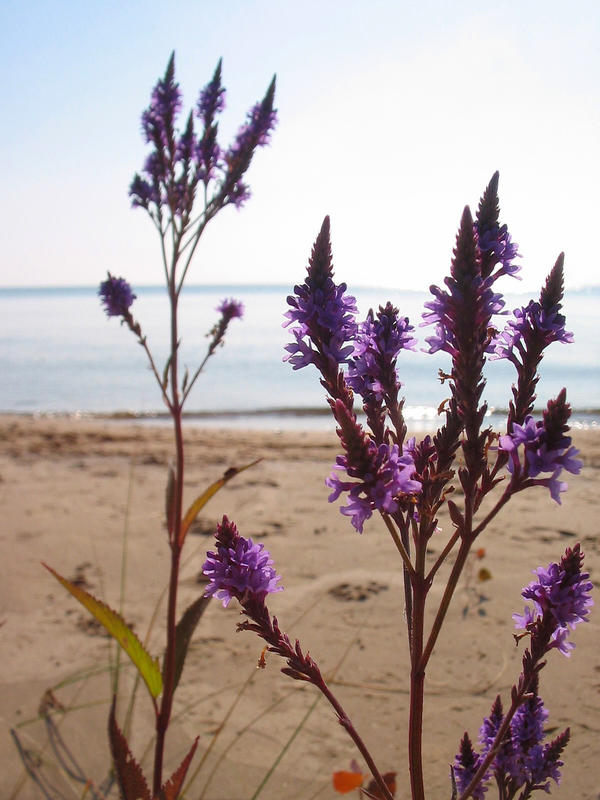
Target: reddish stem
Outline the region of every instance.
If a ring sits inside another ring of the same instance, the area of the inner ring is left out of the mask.
[[[175,284],[175,275],[176,255],[174,254],[173,265],[169,282],[169,292],[171,307],[171,360],[170,364],[171,380],[171,410],[174,426],[176,453],[176,467],[174,491],[173,530],[170,536],[171,558],[167,612],[167,640],[163,668],[163,690],[159,712],[156,721],[156,737],[154,763],[153,788],[154,796],[158,797],[162,786],[162,779],[165,739],[171,715],[175,685],[175,655],[176,621],[178,581],[181,553],[180,536],[183,508],[184,462],[184,448],[182,426],[182,405],[180,401],[178,389],[178,336],[177,311],[178,299]]]

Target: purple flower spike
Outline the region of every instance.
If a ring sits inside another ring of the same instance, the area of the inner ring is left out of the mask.
[[[502,275],[507,274],[520,279],[517,274],[521,268],[519,265],[513,263],[515,259],[521,257],[518,251],[518,245],[512,242],[506,225],[496,226],[490,230],[484,231],[480,231],[476,223],[476,230],[478,237],[478,245],[481,252],[496,264],[500,264],[500,268],[494,273],[494,280]]]
[[[509,418],[509,428],[514,421],[522,425],[527,415],[531,413],[536,396],[535,391],[538,380],[538,367],[546,348],[554,342],[573,343],[573,334],[565,330],[565,317],[560,313],[563,294],[563,277],[564,255],[561,253],[549,275],[538,302],[532,301],[525,307],[513,311],[513,318],[493,342],[494,352],[492,359],[507,359],[513,363],[517,371],[517,385],[512,388],[513,399],[510,403]]]
[[[560,494],[568,488],[567,484],[557,480],[564,469],[573,474],[579,474],[583,463],[575,457],[580,452],[571,446],[572,438],[566,435],[568,428],[567,421],[571,412],[570,407],[566,401],[566,390],[564,388],[555,400],[549,402],[542,421],[535,421],[532,416],[527,416],[523,425],[513,423],[511,433],[500,437],[499,448],[509,454],[508,469],[513,475],[513,479],[516,489],[531,485],[542,485],[548,488],[553,499],[560,504]],[[552,473],[547,479],[538,477],[543,473]],[[523,459],[521,460],[520,446],[522,447]]]
[[[516,710],[502,741],[496,744],[496,739],[504,719],[502,705],[499,695],[495,700],[489,717],[484,719],[479,738],[484,750],[480,757],[474,752],[466,734],[467,742],[463,739],[460,753],[456,756],[455,769],[460,789],[464,791],[480,763],[495,745],[500,744],[479,787],[480,792],[486,791],[486,785],[494,776],[499,790],[499,798],[516,798],[520,789],[519,798],[529,798],[533,790],[550,791],[549,780],[554,780],[558,785],[561,777],[560,768],[564,764],[559,758],[570,738],[570,732],[567,728],[552,741],[543,745],[544,726],[548,718],[548,712],[538,694],[538,677],[532,679],[527,698]]]
[[[211,341],[209,345],[209,356],[213,354],[216,348],[224,343],[224,338],[228,327],[231,320],[237,318],[242,319],[244,311],[244,306],[242,302],[229,298],[222,301],[216,309],[221,315],[218,321],[207,335],[211,337]]]
[[[565,330],[565,317],[560,313],[563,290],[563,272],[564,254],[560,255],[540,294],[539,302],[532,301],[525,307],[513,311],[514,316],[496,342],[495,351],[495,358],[505,358],[511,361],[519,368],[526,352],[534,348],[540,352],[554,342],[573,343],[573,334]]]
[[[546,569],[540,567],[533,572],[538,578],[523,589],[522,595],[525,599],[533,601],[533,608],[526,606],[522,615],[514,613],[515,626],[530,631],[533,641],[545,637],[543,647],[547,650],[555,648],[568,657],[574,645],[567,640],[569,629],[574,630],[577,625],[586,621],[593,603],[590,592],[594,586],[589,579],[589,573],[582,571],[583,557],[579,543],[572,550],[568,548],[560,563],[550,563]]]
[[[206,128],[212,126],[215,116],[223,111],[225,107],[225,99],[226,89],[221,85],[222,65],[222,60],[220,58],[211,80],[202,90],[198,100],[196,112],[198,117],[202,122]]]
[[[459,793],[464,791],[474,776],[482,758],[474,751],[469,735],[466,731],[461,741],[459,753],[456,755],[454,765],[454,773]],[[482,780],[472,793],[473,800],[484,800],[484,796],[487,789]]]
[[[243,318],[244,306],[242,302],[234,300],[232,297],[228,299],[224,299],[215,309],[220,312],[223,318],[227,320],[227,322],[234,318]]]
[[[152,92],[150,105],[142,116],[142,128],[147,142],[152,143],[159,148],[169,148],[173,153],[174,135],[174,128],[176,117],[181,107],[181,94],[179,87],[174,78],[175,72],[174,53],[172,53],[168,63],[164,78],[158,81]]]
[[[216,541],[217,552],[207,552],[207,559],[203,566],[203,573],[209,577],[209,583],[205,592],[206,597],[214,596],[221,600],[225,608],[233,598],[241,602],[249,600],[262,604],[267,594],[282,591],[283,587],[277,585],[281,578],[276,573],[269,553],[262,544],[256,544],[240,535],[234,523],[224,516],[221,523],[217,525]]]
[[[127,281],[123,278],[117,278],[112,276],[109,271],[107,279],[101,283],[98,292],[106,313],[108,317],[114,316],[129,317],[129,309],[136,297]]]
[[[196,112],[202,123],[204,130],[196,148],[197,170],[198,178],[208,185],[209,181],[215,177],[217,170],[221,165],[222,152],[217,142],[218,123],[214,119],[225,108],[225,89],[221,84],[221,69],[222,63],[220,59],[212,79],[202,91],[198,101]]]
[[[396,373],[396,358],[402,349],[416,350],[417,340],[411,335],[414,328],[406,317],[399,317],[399,312],[390,302],[384,307],[380,307],[376,317],[371,309],[365,321],[358,326],[353,356],[349,365],[347,381],[350,387],[366,401],[373,398],[380,403],[386,395],[395,399],[401,386]]]
[[[412,457],[409,452],[401,453],[397,444],[375,444],[365,433],[353,414],[349,411],[340,399],[334,402],[334,414],[340,426],[338,432],[346,453],[337,457],[334,471],[324,483],[333,490],[328,499],[333,503],[342,492],[348,492],[349,504],[340,509],[342,514],[350,516],[352,524],[358,532],[362,533],[364,523],[375,510],[392,514],[399,509],[399,497],[418,493],[422,484],[414,478],[415,469]],[[341,470],[345,471],[348,477],[356,480],[342,480],[337,473]]]
[[[517,245],[512,242],[506,226],[499,223],[498,188],[499,174],[497,170],[492,177],[480,201],[474,225],[474,232],[476,237],[481,267],[481,274],[484,279],[492,276],[493,281],[497,280],[501,275],[506,274],[516,277],[520,267],[512,262],[520,256]],[[499,270],[493,270],[500,264]]]
[[[273,106],[275,93],[275,77],[274,77],[262,101],[254,106],[248,113],[246,122],[239,131],[232,146],[225,152],[224,159],[226,172],[222,190],[224,203],[232,203],[239,208],[243,205],[250,195],[248,186],[241,180],[250,165],[256,148],[267,145],[277,120],[277,113]]]
[[[313,246],[305,282],[294,287],[295,295],[287,297],[287,302],[291,309],[284,315],[287,321],[283,323],[284,327],[294,324],[291,331],[296,341],[284,347],[289,355],[283,358],[296,370],[313,363],[324,377],[332,383],[337,377],[339,365],[347,362],[353,348],[351,344],[357,329],[355,318],[357,311],[355,298],[345,294],[347,284],[336,285],[333,280],[333,270],[329,230],[329,217],[325,217],[319,234]]]

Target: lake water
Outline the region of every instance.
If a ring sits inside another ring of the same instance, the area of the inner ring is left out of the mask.
[[[132,334],[115,319],[107,319],[101,309],[95,287],[63,289],[0,289],[0,411],[23,413],[80,413],[107,414],[132,413],[150,418],[164,410],[156,383],[148,368],[145,355]],[[232,321],[224,347],[212,357],[190,396],[187,411],[200,415],[204,424],[307,428],[330,427],[322,390],[312,367],[294,372],[281,360],[290,335],[281,325],[290,287],[272,286],[187,287],[181,302],[181,360],[192,372],[206,352],[208,332],[218,317],[215,307],[224,297],[232,296],[245,302],[245,319]],[[537,392],[539,407],[566,385],[568,398],[581,424],[593,424],[600,419],[600,339],[597,328],[600,289],[568,293],[564,305],[568,330],[575,332],[574,345],[555,344],[547,351]],[[417,427],[435,419],[435,410],[449,392],[437,379],[438,368],[448,369],[447,355],[406,352],[399,357],[400,376],[404,386],[407,418]],[[160,365],[166,359],[168,342],[168,303],[164,287],[135,288],[138,298],[132,308]],[[355,293],[362,317],[369,308],[390,300],[418,327],[423,304],[430,294],[361,288]],[[492,409],[506,409],[515,370],[506,361],[487,364],[485,398]],[[507,309],[526,304],[528,297],[508,294]],[[416,329],[420,343],[431,334],[431,328]]]

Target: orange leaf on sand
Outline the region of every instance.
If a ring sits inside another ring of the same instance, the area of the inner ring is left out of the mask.
[[[359,772],[347,771],[339,771],[334,773],[333,774],[333,786],[336,792],[343,794],[348,793],[361,786],[365,778],[363,774]]]

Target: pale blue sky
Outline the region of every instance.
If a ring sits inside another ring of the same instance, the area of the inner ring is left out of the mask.
[[[156,232],[142,210],[131,210],[127,190],[133,173],[141,167],[147,150],[140,136],[139,117],[173,48],[187,112],[221,56],[228,103],[220,129],[227,145],[251,105],[262,96],[274,72],[278,74],[277,103],[280,121],[270,147],[259,153],[248,175],[254,197],[241,212],[229,208],[212,223],[190,276],[192,282],[294,283],[302,279],[311,244],[326,213],[331,215],[336,275],[350,285],[381,285],[422,290],[445,275],[463,205],[475,205],[492,172],[499,168],[502,216],[523,254],[524,283],[509,282],[505,289],[538,289],[561,249],[566,251],[566,282],[569,287],[600,283],[597,245],[600,210],[600,4],[595,0],[516,0],[508,2],[421,0],[305,0],[298,2],[248,0],[160,2],[3,0],[0,4],[0,65],[3,84],[0,130],[1,216],[4,223],[0,285],[96,284],[108,269],[137,285],[162,282]]]

